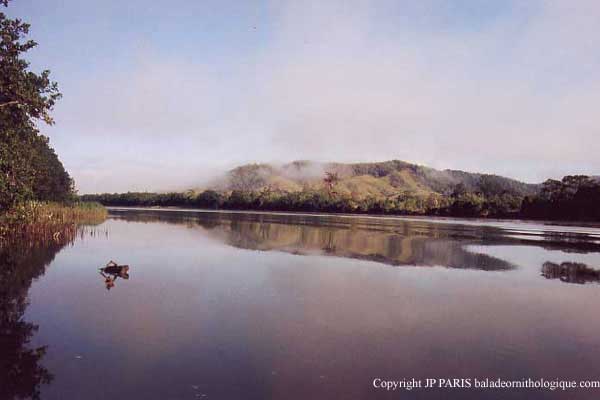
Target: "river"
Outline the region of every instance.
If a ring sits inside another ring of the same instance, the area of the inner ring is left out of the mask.
[[[43,399],[312,399],[435,398],[479,399],[540,398],[597,399],[600,389],[483,389],[473,387],[475,380],[600,380],[600,228],[570,227],[533,223],[287,214],[128,209],[111,209],[109,219],[65,243],[3,248],[0,298],[4,339],[0,343],[0,399],[39,395]],[[463,378],[471,387],[397,389],[391,392],[379,386],[385,380],[419,380]],[[127,272],[119,275],[101,274],[99,268],[111,260],[130,266]]]

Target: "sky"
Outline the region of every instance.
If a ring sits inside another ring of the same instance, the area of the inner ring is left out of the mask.
[[[284,162],[301,159],[344,162],[398,159],[434,167],[500,174],[533,183],[570,174],[600,175],[600,2],[595,0],[529,1],[432,0],[412,1],[365,0],[270,1],[132,0],[14,0],[5,13],[31,23],[30,36],[40,45],[28,55],[33,70],[50,69],[64,96],[54,109],[55,126],[39,125],[73,177],[80,193],[170,190],[201,186],[208,178],[237,165],[250,162]]]

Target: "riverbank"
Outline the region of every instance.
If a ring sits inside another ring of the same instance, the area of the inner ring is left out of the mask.
[[[87,202],[78,202],[70,204],[31,201],[14,206],[8,211],[0,215],[0,241],[17,239],[38,240],[56,239],[62,236],[69,236],[80,225],[95,225],[104,221],[108,215],[106,208],[99,203]]]

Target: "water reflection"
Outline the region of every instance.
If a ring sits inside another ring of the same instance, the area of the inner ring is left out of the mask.
[[[280,251],[302,255],[320,254],[324,255],[373,261],[394,266],[443,266],[451,268],[472,268],[486,270],[506,270],[514,268],[510,263],[488,255],[470,252],[464,247],[470,243],[466,241],[460,242],[446,238],[405,235],[399,233],[345,229],[344,227],[287,225],[244,221],[231,221],[231,223],[225,223],[209,231],[213,235],[220,238],[230,245],[240,248],[267,251]]]
[[[500,228],[444,224],[419,221],[386,223],[376,220],[250,215],[201,215],[130,212],[103,225],[111,237],[80,241],[59,256],[44,277],[30,288],[31,303],[25,316],[42,326],[31,342],[50,345],[43,362],[57,376],[51,385],[41,386],[43,399],[158,399],[181,398],[265,399],[394,398],[408,393],[373,391],[372,377],[402,378],[461,377],[520,379],[527,377],[551,379],[596,379],[600,375],[598,334],[600,323],[589,306],[598,300],[597,287],[555,284],[539,276],[543,261],[578,261],[594,267],[600,262],[598,253],[570,255],[546,250],[546,246],[585,253],[580,236],[566,240],[558,235],[547,241],[530,231],[520,239]],[[455,390],[440,392],[415,391],[408,397],[478,399],[515,398],[559,398],[588,399],[599,391],[585,390],[564,393]],[[105,291],[100,285],[97,268],[111,258],[131,263],[136,275],[124,290]],[[437,265],[457,268],[389,268],[382,265]]]
[[[33,281],[43,275],[47,266],[52,262],[55,256],[64,246],[72,241],[73,237],[67,237],[63,236],[61,240],[43,243],[37,242],[31,243],[21,240],[3,244],[0,248],[0,380],[0,399],[11,399],[40,398],[40,385],[52,383],[53,375],[41,363],[47,351],[47,346],[42,346],[31,348],[29,344],[32,337],[38,329],[38,325],[24,320],[23,316],[28,305],[28,291]]]
[[[349,216],[330,214],[301,214],[222,211],[171,209],[123,209],[115,208],[110,210],[110,215],[114,218],[121,218],[130,221],[151,223],[160,222],[179,224],[186,224],[191,227],[199,225],[208,229],[234,222],[238,223],[253,222],[264,224],[280,224],[319,227],[332,227],[373,232],[386,232],[406,236],[418,236],[432,238],[447,238],[461,241],[468,240],[494,245],[533,245],[546,249],[577,253],[600,252],[600,227],[546,225],[540,223],[513,221],[490,221],[416,218],[378,217],[355,215]]]
[[[582,253],[600,251],[600,247],[593,237],[581,232],[567,232],[562,235],[555,231],[541,232],[520,230],[518,236],[512,231],[493,226],[481,226],[444,223],[440,224],[424,221],[361,219],[360,217],[349,219],[333,216],[288,215],[223,213],[204,213],[195,215],[184,211],[165,212],[148,210],[132,212],[128,211],[110,210],[114,217],[139,222],[159,222],[201,227],[211,236],[235,247],[263,251],[278,251],[302,255],[324,255],[373,261],[395,266],[439,266],[497,271],[514,269],[515,265],[499,258],[469,250],[469,245],[532,245],[551,250],[559,249],[570,252]]]
[[[592,283],[600,283],[600,270],[591,268],[582,263],[569,262],[565,262],[558,264],[550,262],[545,262],[542,267],[542,276],[548,279],[558,279],[563,282],[579,284]]]

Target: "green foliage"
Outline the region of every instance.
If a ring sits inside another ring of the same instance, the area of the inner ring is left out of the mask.
[[[73,198],[74,188],[73,181],[64,168],[53,149],[49,145],[48,140],[45,136],[39,135],[36,138],[32,151],[34,157],[32,164],[35,172],[32,185],[34,198],[43,201],[67,201]]]
[[[539,195],[526,197],[522,203],[521,213],[525,218],[544,219],[575,220],[583,220],[600,221],[600,183],[597,179],[583,175],[576,175],[572,176],[565,176],[561,181],[550,179],[546,180],[542,185]]]
[[[376,163],[361,163],[351,164],[352,172],[353,170],[354,175],[370,175],[376,177],[382,177],[390,175],[393,172],[408,168],[414,170],[415,170],[416,165],[408,163],[403,161],[397,160],[388,161]]]
[[[217,192],[213,190],[206,190],[198,195],[194,204],[198,206],[212,209],[216,209],[220,208],[223,204],[224,200],[223,196]]]
[[[33,183],[32,154],[30,150],[35,140],[36,134],[27,128],[20,132],[13,129],[2,129],[0,132],[0,212],[5,211],[18,202],[33,197],[32,185]]]
[[[49,124],[53,123],[50,113],[55,103],[60,97],[56,83],[50,81],[48,70],[37,74],[29,70],[29,64],[23,57],[25,53],[37,45],[33,40],[24,40],[29,31],[29,25],[18,19],[8,19],[4,13],[0,13],[0,213],[4,213],[17,204],[31,199],[61,201],[69,200],[73,194],[73,183],[45,137],[37,130],[36,121],[43,121]],[[2,5],[7,6],[9,1],[2,1]]]
[[[122,206],[170,206],[218,209],[310,212],[357,213],[505,218],[530,218],[600,220],[600,180],[585,176],[568,176],[559,181],[550,179],[540,186],[539,194],[532,190],[536,185],[525,186],[521,183],[492,175],[469,174],[458,171],[443,171],[446,178],[458,175],[462,176],[461,180],[450,179],[444,183],[445,189],[440,192],[430,192],[397,188],[384,194],[338,191],[341,179],[337,173],[325,174],[322,186],[306,186],[301,191],[288,191],[275,188],[268,184],[254,190],[237,189],[229,191],[208,190],[198,194],[190,193],[137,193],[86,195],[81,199],[98,201],[105,205]],[[406,168],[406,163],[399,162],[354,164],[359,173],[368,172],[377,175],[394,176],[398,172],[397,168]],[[239,170],[252,177],[264,176],[270,169],[263,165],[254,165],[250,168]],[[442,172],[417,166],[413,169],[416,177],[433,173],[440,182]],[[252,178],[248,182],[253,182],[252,187],[261,186]],[[297,168],[302,168],[307,163],[301,163]],[[525,197],[524,193],[533,193]]]
[[[12,126],[17,126],[23,124],[33,126],[33,120],[41,119],[50,124],[54,123],[49,113],[61,95],[55,82],[51,82],[49,78],[50,71],[46,70],[39,74],[29,71],[29,63],[23,58],[23,54],[38,45],[34,40],[23,40],[28,35],[30,26],[18,19],[8,19],[4,13],[0,13],[0,120],[3,125],[7,123]]]
[[[391,214],[410,215],[437,215],[470,217],[481,216],[493,216],[497,217],[514,216],[519,208],[521,198],[507,194],[501,196],[495,195],[488,198],[481,194],[466,192],[451,197],[433,193],[426,196],[407,191],[395,196],[382,197],[368,196],[361,198],[353,198],[349,195],[338,194],[333,197],[327,189],[296,191],[291,192],[276,190],[267,187],[260,191],[234,190],[230,192],[217,192],[209,189],[194,196],[178,193],[136,193],[84,195],[79,198],[84,201],[97,201],[108,206],[144,206],[148,207],[159,206],[193,207],[215,209],[285,211],[316,212]]]

